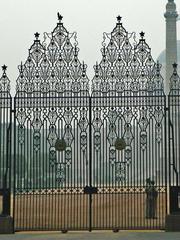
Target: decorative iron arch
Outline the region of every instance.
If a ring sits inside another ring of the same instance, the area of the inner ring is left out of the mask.
[[[102,166],[106,161],[106,168],[108,167],[111,174],[108,180],[116,184],[125,184],[129,181],[126,177],[126,174],[133,178],[134,183],[138,184],[138,174],[133,169],[138,163],[138,155],[146,155],[153,150],[153,146],[148,140],[148,136],[152,134],[153,141],[158,143],[161,149],[163,147],[162,142],[162,138],[164,126],[165,112],[165,99],[163,79],[160,73],[161,66],[158,61],[156,64],[151,53],[151,49],[144,38],[145,33],[141,31],[139,41],[136,42],[134,35],[125,29],[121,21],[121,17],[118,15],[116,25],[111,33],[104,33],[104,38],[102,44],[102,60],[94,66],[95,75],[92,81],[92,107],[93,145],[95,145],[94,155],[96,156],[94,162],[100,161]],[[116,143],[119,138],[122,143],[125,139],[126,144],[123,153],[119,153],[116,148]],[[149,157],[143,160],[145,165],[152,164],[153,160]],[[148,173],[145,166],[141,171],[149,178]],[[101,155],[106,148],[106,156],[102,160]],[[139,146],[135,146],[135,141],[139,142]],[[98,176],[103,175],[99,169]],[[141,179],[140,184],[144,184]]]
[[[82,64],[78,58],[79,47],[78,49],[78,43],[76,39],[76,33],[69,33],[62,23],[62,17],[58,12],[58,19],[59,21],[54,29],[51,34],[44,33],[45,38],[43,44],[39,39],[39,33],[35,33],[35,38],[34,42],[30,48],[28,57],[25,63],[19,66],[19,76],[17,80],[17,85],[16,87],[17,93],[31,94],[32,96],[38,92],[47,96],[53,94],[53,96],[61,96],[66,94],[83,95],[89,95],[89,80],[87,76],[86,71],[87,66],[83,61]],[[72,44],[72,38],[75,41]]]
[[[34,151],[39,154],[41,148],[44,143],[42,142],[43,132],[48,132],[46,139],[49,145],[47,148],[49,152],[49,161],[56,174],[56,180],[61,183],[65,181],[65,175],[66,167],[71,165],[72,155],[72,146],[75,137],[73,133],[72,120],[77,121],[82,131],[82,138],[87,138],[87,103],[89,99],[89,80],[86,73],[87,65],[83,62],[81,63],[78,57],[79,50],[76,33],[69,33],[62,23],[62,17],[58,12],[58,22],[56,26],[50,34],[45,33],[43,43],[39,39],[39,33],[35,32],[35,39],[29,50],[29,54],[25,63],[19,66],[19,76],[17,80],[15,104],[16,112],[16,116],[18,123],[18,138],[21,148],[28,148],[26,145],[25,132],[31,127],[33,130],[32,143]],[[65,142],[65,156],[62,163],[57,161],[57,143]],[[87,142],[82,147],[86,152]],[[63,124],[64,129],[60,130]],[[80,111],[81,116],[78,115]]]
[[[138,43],[136,42],[133,34],[128,32],[123,26],[121,21],[121,17],[118,15],[116,25],[111,33],[104,33],[104,39],[101,50],[102,54],[102,60],[94,66],[95,75],[92,81],[92,93],[96,95],[102,95],[102,94],[122,96],[131,95],[137,96],[138,95],[164,95],[164,90],[163,79],[160,73],[160,64],[154,61],[151,54],[151,50],[149,46],[146,42],[144,37],[145,33],[143,32],[140,33],[140,39]]]

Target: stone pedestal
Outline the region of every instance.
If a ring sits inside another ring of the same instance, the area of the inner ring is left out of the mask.
[[[14,233],[13,220],[14,219],[10,216],[1,216],[0,214],[0,234],[10,234]]]
[[[168,232],[179,232],[180,230],[180,214],[169,214],[171,215],[167,215],[166,218],[166,223],[165,230]]]

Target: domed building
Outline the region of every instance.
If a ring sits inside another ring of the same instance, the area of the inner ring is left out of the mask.
[[[161,64],[165,65],[166,59],[166,55],[165,50],[161,52],[158,58],[158,60]],[[177,60],[180,65],[180,40],[178,40],[177,43]]]
[[[177,54],[178,55],[177,51],[179,51],[179,41],[177,47],[177,23],[179,15],[178,14],[176,10],[176,5],[175,0],[168,0],[167,4],[166,5],[166,11],[164,15],[164,16],[166,20],[166,49],[164,52],[163,51],[159,57],[159,61],[164,65],[162,71],[162,75],[164,76],[165,82],[164,80],[165,86],[165,93],[168,94],[170,89],[169,90],[170,83],[170,79],[172,75],[173,71],[172,64],[176,62],[177,64],[179,61]],[[165,71],[165,75],[164,73]]]
[[[166,50],[165,50],[161,52],[157,60],[158,60],[161,65],[162,63],[162,66],[161,73],[164,79],[166,78]],[[178,40],[177,43],[177,57],[178,69],[179,74],[180,72],[180,40]],[[172,68],[172,73],[173,71],[173,66]]]

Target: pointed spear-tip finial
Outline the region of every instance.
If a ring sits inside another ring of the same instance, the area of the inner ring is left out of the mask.
[[[19,68],[20,77],[23,78],[23,62],[21,60],[21,63],[18,68]]]
[[[78,55],[78,50],[76,44],[74,47],[74,56],[77,57]]]
[[[34,35],[36,39],[37,40],[38,40],[40,35],[37,31]]]
[[[97,61],[96,62],[96,63],[94,67],[96,74],[99,72],[99,65]]]
[[[158,78],[160,75],[160,64],[158,60],[157,59],[156,70],[156,74]]]
[[[57,14],[59,22],[60,24],[63,18],[63,16],[58,12]]]
[[[86,75],[86,65],[83,60],[82,67],[82,76],[85,77]]]
[[[84,72],[86,68],[85,62],[83,60],[82,65],[82,66]]]
[[[122,19],[123,18],[119,15],[118,14],[117,19],[118,23],[120,23]]]
[[[103,46],[102,53],[102,55],[105,59],[106,55],[106,46]]]
[[[23,72],[23,63],[22,60],[19,68],[20,72]]]
[[[98,78],[99,76],[99,66],[97,61],[96,64],[94,67],[95,73],[95,77]]]

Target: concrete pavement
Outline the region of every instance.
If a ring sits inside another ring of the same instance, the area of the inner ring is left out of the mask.
[[[26,232],[18,233],[17,233],[13,235],[0,235],[0,240],[82,240],[134,240],[180,240],[180,232],[176,233],[169,233],[157,231],[148,232],[146,231],[121,231],[118,233],[114,233],[110,231],[95,231],[91,233],[87,232],[69,232],[65,234],[63,234],[60,232],[32,232],[24,233]]]

